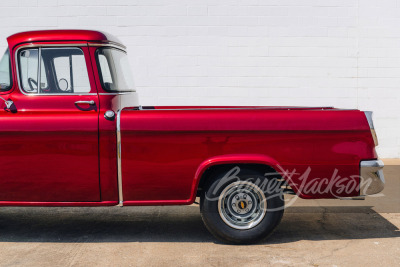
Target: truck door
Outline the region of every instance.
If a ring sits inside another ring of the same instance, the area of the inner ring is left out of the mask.
[[[0,194],[0,201],[59,202],[73,202],[100,201],[98,146],[98,96],[94,82],[92,69],[86,42],[81,45],[40,45],[32,44],[20,46],[15,51],[14,57],[15,75],[12,93],[1,96],[5,99],[11,99],[14,103],[14,111],[1,111],[0,136],[1,163]]]

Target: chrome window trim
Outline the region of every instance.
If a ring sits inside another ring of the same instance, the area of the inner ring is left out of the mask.
[[[113,47],[124,51],[125,53],[127,47],[121,44],[115,43],[90,43],[89,41],[88,46],[95,47]]]
[[[118,192],[119,202],[118,206],[123,206],[123,199],[122,180],[122,172],[121,153],[121,126],[120,122],[122,109],[119,109],[117,112],[116,130],[117,140],[117,174],[118,188]]]
[[[42,47],[39,47],[38,50],[38,71],[37,76],[38,74],[37,79],[37,94],[40,94],[41,86],[41,57]],[[28,80],[29,82],[29,79]]]
[[[39,89],[40,87],[40,79],[38,79],[38,92],[36,93],[28,93],[23,90],[21,84],[19,69],[18,54],[21,49],[34,48],[39,48],[39,57],[40,59],[41,50],[42,47],[66,47],[77,48],[85,46],[88,46],[86,42],[85,43],[53,44],[29,44],[18,47],[15,52],[15,62],[17,78],[17,84],[20,92],[25,95],[30,96],[57,96],[61,95],[66,96],[72,96],[70,95],[76,96],[97,95],[97,93],[81,93],[77,94],[73,93],[67,93],[63,94],[59,93],[54,94],[44,93],[46,94],[41,94]],[[38,71],[38,77],[40,74],[40,68],[39,67]],[[40,60],[39,61],[39,65],[40,67]],[[85,62],[86,64],[86,60],[85,58]],[[88,72],[89,74],[89,69]]]

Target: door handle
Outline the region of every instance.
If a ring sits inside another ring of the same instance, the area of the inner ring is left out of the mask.
[[[91,101],[76,101],[75,104],[85,104],[94,105],[95,103],[95,101],[93,100],[89,100]]]

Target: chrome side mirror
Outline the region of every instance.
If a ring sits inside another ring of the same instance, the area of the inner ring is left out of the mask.
[[[14,104],[12,100],[9,100],[5,101],[6,108],[9,109],[10,109],[13,104]]]
[[[17,111],[13,101],[11,99],[5,100],[4,98],[0,97],[0,99],[2,99],[4,101],[5,105],[4,109],[5,111],[9,111],[13,113],[15,113]]]

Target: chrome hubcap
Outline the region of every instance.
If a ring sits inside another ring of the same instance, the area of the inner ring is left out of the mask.
[[[256,185],[250,182],[244,181],[238,181],[227,186],[222,192],[218,201],[218,208],[220,216],[225,223],[231,227],[237,229],[249,229],[254,227],[260,223],[266,214],[266,199],[262,190]]]

